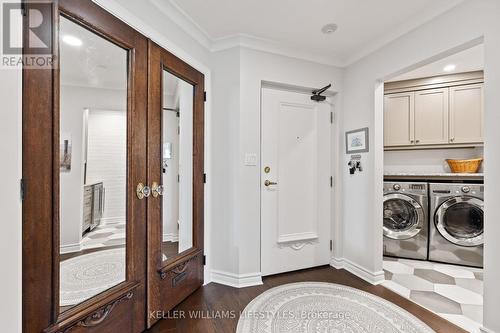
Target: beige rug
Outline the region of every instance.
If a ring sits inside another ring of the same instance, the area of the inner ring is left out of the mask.
[[[249,303],[241,315],[237,328],[237,333],[297,333],[301,332],[356,333],[434,333],[434,331],[421,321],[405,310],[381,298],[357,289],[335,284],[314,282],[307,282],[283,285],[269,290],[260,295]]]
[[[72,258],[61,262],[60,273],[60,306],[68,306],[78,304],[124,281],[126,264],[125,259],[125,248],[114,249],[99,251]]]

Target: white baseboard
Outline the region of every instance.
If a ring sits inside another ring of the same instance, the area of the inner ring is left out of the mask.
[[[494,331],[484,327],[483,325],[480,329],[481,332],[484,333],[497,333]]]
[[[338,269],[343,269],[344,267],[343,263],[343,259],[341,258],[336,258],[332,257],[331,260],[330,265],[335,268]]]
[[[211,281],[217,283],[237,288],[241,288],[259,285],[262,285],[262,275],[260,272],[256,273],[244,274],[239,274],[241,275],[231,273],[213,270],[211,272]]]
[[[385,281],[384,271],[373,272],[347,259],[343,258],[332,258],[330,264],[333,267],[337,269],[344,269],[373,285],[377,285]]]
[[[60,254],[65,254],[69,253],[78,252],[82,250],[82,248],[81,243],[76,243],[72,244],[69,244],[60,246]]]
[[[163,234],[163,241],[166,242],[178,242],[179,240],[179,236],[178,234],[170,233],[165,233],[167,234]]]
[[[101,218],[100,226],[101,225],[107,225],[120,224],[124,224],[126,220],[126,217],[124,216],[118,216],[116,217],[111,217]]]

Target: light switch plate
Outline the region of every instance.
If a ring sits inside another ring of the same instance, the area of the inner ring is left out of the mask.
[[[257,154],[253,153],[245,153],[244,165],[247,166],[256,166],[257,164]]]

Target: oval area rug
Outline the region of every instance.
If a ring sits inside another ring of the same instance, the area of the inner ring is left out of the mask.
[[[353,333],[435,333],[432,329],[408,312],[394,304],[379,297],[360,290],[336,284],[316,282],[306,282],[288,284],[276,287],[266,291],[251,301],[242,313],[237,326],[237,333],[300,333],[304,332]]]
[[[125,279],[125,248],[119,248],[117,249],[103,250],[75,257],[61,262],[60,273],[60,306],[67,306],[77,304],[82,302],[124,281]]]

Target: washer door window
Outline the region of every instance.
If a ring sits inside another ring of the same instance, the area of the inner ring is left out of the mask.
[[[417,235],[423,227],[424,213],[422,206],[417,201],[406,195],[395,193],[384,195],[384,224],[383,228],[384,236],[393,239],[402,240],[411,238]]]
[[[450,198],[441,205],[436,212],[435,217],[435,225],[441,235],[449,241],[455,244],[463,246],[478,246],[484,243],[483,235],[484,221],[484,203],[481,199],[463,196]]]

